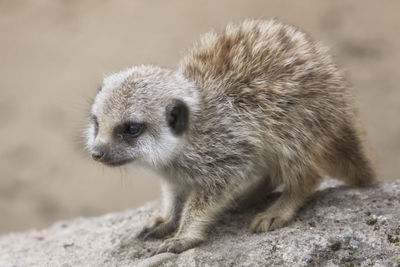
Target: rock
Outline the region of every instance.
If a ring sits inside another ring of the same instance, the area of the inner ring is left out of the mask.
[[[351,266],[400,266],[400,180],[380,182],[369,188],[352,188],[327,182],[320,189],[299,212],[297,218],[287,227],[268,233],[254,234],[249,230],[248,225],[255,214],[265,208],[265,204],[242,211],[231,211],[222,216],[221,220],[210,232],[209,239],[198,247],[177,255],[166,253],[150,257],[151,252],[162,242],[154,240],[143,242],[134,237],[150,218],[158,213],[157,202],[149,203],[137,209],[90,218],[79,218],[69,221],[58,222],[49,228],[40,231],[34,230],[21,233],[10,233],[0,237],[0,266],[161,266],[336,266],[340,265]]]

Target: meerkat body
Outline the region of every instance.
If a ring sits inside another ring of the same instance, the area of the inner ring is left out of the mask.
[[[250,227],[256,232],[272,230],[283,226],[293,218],[297,210],[313,192],[325,174],[342,179],[352,185],[368,184],[374,180],[374,171],[362,143],[362,132],[358,122],[355,106],[346,82],[325,49],[296,28],[273,20],[267,21],[248,20],[240,24],[232,24],[220,32],[210,32],[185,56],[177,72],[150,66],[136,67],[106,78],[92,108],[93,120],[88,132],[88,145],[95,159],[110,165],[118,165],[133,161],[144,164],[157,171],[163,175],[164,214],[156,219],[140,233],[140,237],[163,237],[175,231],[175,236],[162,244],[157,253],[168,251],[180,252],[196,245],[203,240],[208,229],[223,211],[233,204],[234,200],[247,194],[262,185],[269,184],[265,189],[266,194],[279,186],[283,186],[283,192],[279,199],[266,210],[255,217]]]

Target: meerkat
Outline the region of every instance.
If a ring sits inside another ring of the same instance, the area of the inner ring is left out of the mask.
[[[228,25],[224,30],[208,32],[184,57],[176,71],[154,66],[141,66],[133,67],[105,78],[91,108],[91,121],[87,131],[87,146],[95,160],[111,166],[134,163],[143,165],[156,171],[162,175],[162,186],[164,211],[137,235],[141,238],[164,238],[174,233],[173,237],[166,239],[154,253],[170,252],[179,253],[195,246],[206,239],[206,234],[221,213],[235,203],[235,199],[248,195],[256,189],[267,194],[278,187],[283,187],[280,197],[264,211],[255,216],[249,227],[256,232],[270,231],[282,227],[292,220],[297,211],[314,191],[325,175],[339,178],[351,185],[363,185],[371,183],[375,178],[374,168],[364,146],[363,135],[353,98],[344,76],[334,63],[326,48],[295,27],[275,20],[247,20],[241,23]]]

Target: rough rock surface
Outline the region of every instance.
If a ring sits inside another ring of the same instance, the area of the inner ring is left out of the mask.
[[[358,189],[336,184],[331,182],[325,183],[304,208],[300,210],[297,218],[287,227],[271,232],[259,234],[252,234],[248,228],[251,218],[264,207],[253,208],[242,211],[228,212],[210,233],[209,239],[198,247],[178,255],[167,253],[149,257],[151,251],[157,247],[161,241],[139,241],[133,237],[143,227],[148,219],[157,213],[157,202],[147,204],[138,209],[91,218],[80,218],[70,221],[59,221],[49,228],[39,231],[34,230],[21,233],[11,233],[0,237],[0,266],[178,266],[360,266],[400,266],[400,180],[377,183],[374,187]]]

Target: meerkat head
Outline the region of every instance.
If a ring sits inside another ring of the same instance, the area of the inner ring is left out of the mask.
[[[98,161],[111,166],[116,166],[135,161],[143,162],[155,166],[166,164],[176,155],[184,144],[187,135],[197,106],[197,98],[194,86],[181,75],[170,70],[151,66],[141,66],[128,69],[105,78],[96,96],[91,109],[90,123],[86,133],[87,139],[87,147],[94,160]]]

